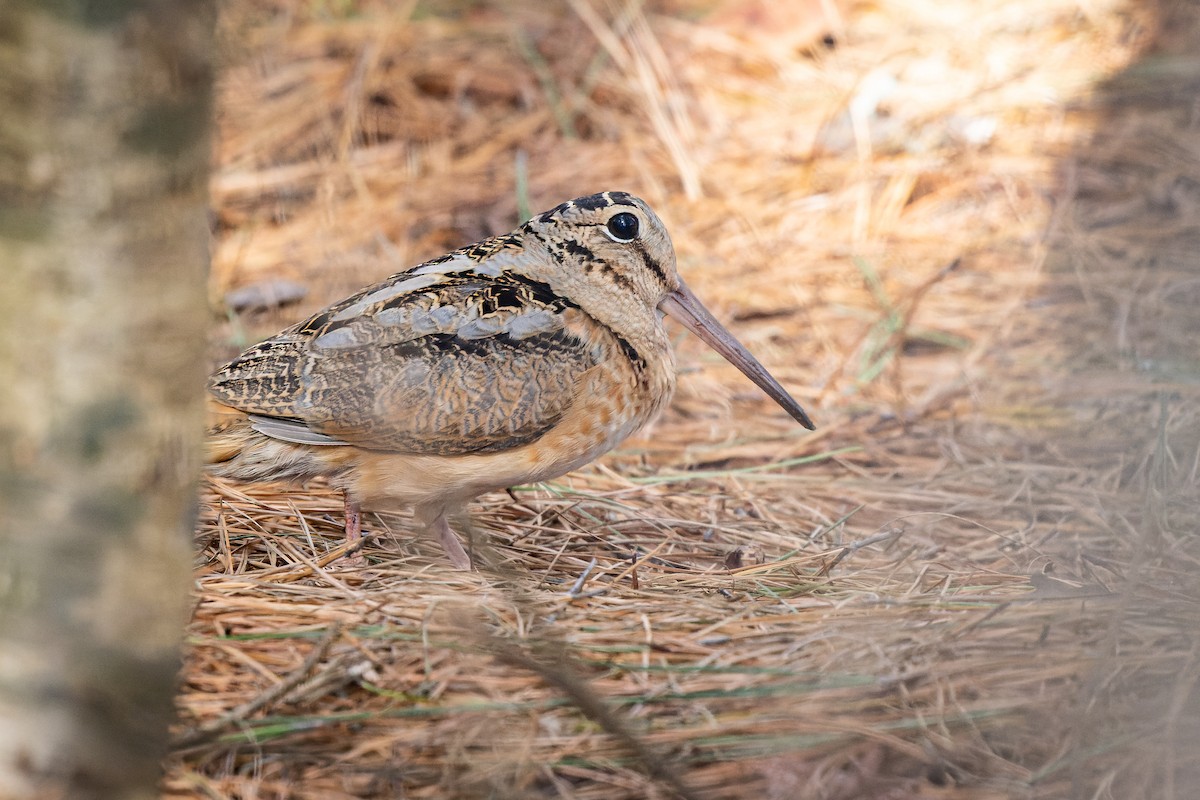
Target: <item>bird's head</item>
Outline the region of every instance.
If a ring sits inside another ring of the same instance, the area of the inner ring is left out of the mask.
[[[615,329],[622,327],[636,331],[639,326],[660,325],[660,312],[672,316],[726,358],[806,428],[815,427],[805,412],[741,343],[715,319],[679,276],[673,244],[663,222],[644,201],[625,192],[605,192],[569,200],[528,220],[519,229],[531,251],[541,253],[536,274],[587,313]]]

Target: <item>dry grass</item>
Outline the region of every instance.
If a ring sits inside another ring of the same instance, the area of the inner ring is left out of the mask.
[[[220,103],[213,307],[233,288],[286,277],[309,288],[300,304],[234,315],[214,333],[214,360],[369,281],[468,241],[511,228],[521,215],[594,190],[627,189],[647,198],[670,226],[687,280],[813,413],[820,430],[805,433],[696,342],[680,334],[681,388],[675,404],[644,436],[576,475],[481,499],[476,523],[488,533],[487,570],[451,573],[433,543],[413,538],[404,515],[371,517],[367,568],[340,567],[340,500],[328,490],[205,484],[198,530],[197,596],[166,793],[204,797],[927,798],[1191,797],[1200,783],[1198,520],[1200,505],[1199,139],[1196,4],[996,0],[966,4],[795,2],[531,3],[228,2],[221,13],[227,60]]]

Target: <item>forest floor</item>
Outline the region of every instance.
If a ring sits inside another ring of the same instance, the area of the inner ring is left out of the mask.
[[[971,3],[726,0],[393,3],[344,0],[227,1],[221,7],[222,60],[214,182],[213,363],[362,286],[579,195],[616,188],[645,197],[671,229],[685,280],[812,414],[819,428],[803,431],[735,371],[677,326],[680,391],[660,420],[598,462],[563,479],[481,497],[474,517],[503,569],[456,573],[404,513],[367,516],[366,565],[343,562],[341,499],[327,488],[204,483],[197,534],[196,597],[165,794],[217,798],[1189,798],[1200,792],[1200,98],[1200,5],[1193,1],[980,0]],[[263,291],[304,296],[276,305]]]

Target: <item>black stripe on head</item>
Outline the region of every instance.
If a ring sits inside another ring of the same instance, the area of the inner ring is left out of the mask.
[[[566,239],[563,245],[567,253],[581,261],[585,272],[590,272],[594,269],[598,269],[624,288],[632,291],[633,285],[629,278],[624,274],[618,271],[607,261],[597,256],[594,251],[575,239]]]
[[[567,252],[573,256],[584,259],[587,262],[596,260],[596,255],[591,249],[575,239],[565,239],[564,246]]]
[[[610,199],[603,193],[599,193],[575,199],[572,203],[573,206],[584,210],[591,211],[608,207],[613,204]]]
[[[549,210],[544,212],[536,217],[537,221],[544,223],[552,221],[555,217],[560,215],[569,209],[573,205],[574,201],[567,201],[560,204]]]
[[[651,257],[643,242],[639,239],[635,239],[630,243],[639,254],[645,267],[657,277],[660,285],[664,288],[669,288],[669,284],[663,267]]]
[[[633,201],[633,197],[629,193],[621,191],[614,191],[605,193],[608,197],[610,201],[609,205],[618,205],[632,207],[636,208],[638,204]]]

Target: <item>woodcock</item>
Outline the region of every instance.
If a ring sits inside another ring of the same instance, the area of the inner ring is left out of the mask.
[[[677,274],[673,245],[662,222],[644,201],[620,191],[575,198],[531,219],[513,231],[433,259],[366,288],[242,353],[212,376],[209,389],[222,406],[220,420],[210,433],[211,471],[238,480],[306,480],[322,475],[345,493],[347,539],[360,537],[360,507],[412,506],[417,521],[437,534],[451,563],[469,569],[472,562],[451,526],[469,536],[466,503],[480,493],[558,477],[604,454],[651,419],[669,401],[675,386],[675,363],[662,315],[670,314],[729,360],[807,429],[814,426],[800,406],[741,344],[713,318]]]

